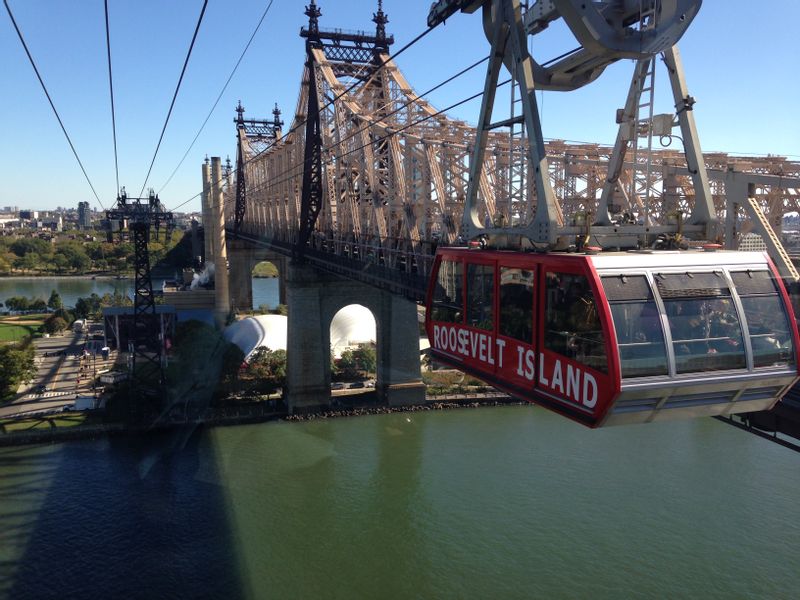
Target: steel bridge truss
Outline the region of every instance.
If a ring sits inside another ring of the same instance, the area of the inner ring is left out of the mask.
[[[663,51],[677,108],[668,125],[681,127],[685,149],[653,148],[647,159],[647,176],[642,178],[643,161],[626,153],[632,141],[655,124],[632,123],[630,107],[642,96],[641,78],[649,66],[637,63],[615,146],[544,141],[535,163],[545,170],[538,184],[530,160],[530,136],[509,135],[484,119],[478,129],[437,111],[428,101],[418,96],[382,46],[358,42],[373,55],[359,54],[358,61],[340,51],[347,39],[332,41],[319,33],[315,17],[303,31],[308,37],[306,62],[294,118],[289,132],[258,154],[240,162],[235,189],[245,180],[248,198],[239,229],[246,237],[277,247],[330,256],[332,264],[343,261],[425,276],[437,245],[463,243],[479,234],[498,232],[498,243],[513,245],[523,238],[564,246],[594,243],[594,236],[605,236],[603,247],[655,242],[659,231],[693,234],[696,239],[714,239],[727,219],[738,235],[760,225],[745,213],[745,197],[733,203],[726,193],[735,187],[755,203],[776,230],[785,212],[800,211],[800,164],[781,157],[734,157],[719,153],[701,153],[699,145],[685,144],[693,130],[692,101],[686,89],[676,47]],[[232,198],[226,199],[226,223],[235,223]],[[537,198],[551,195],[553,200],[543,212]],[[674,138],[669,130],[656,136],[666,144]],[[537,213],[548,226],[535,232]],[[477,137],[484,151],[475,153]],[[362,83],[346,92],[356,79]]]

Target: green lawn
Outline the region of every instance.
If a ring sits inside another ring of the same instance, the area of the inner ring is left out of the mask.
[[[73,427],[83,424],[86,420],[86,413],[75,412],[77,413],[63,413],[58,416],[31,417],[19,419],[4,419],[0,420],[0,431],[7,433],[18,431],[26,431],[59,428]]]
[[[0,342],[4,342],[19,341],[28,336],[31,336],[38,331],[39,325],[20,325],[4,322],[0,322]]]

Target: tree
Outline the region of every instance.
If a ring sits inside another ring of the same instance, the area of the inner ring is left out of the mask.
[[[12,311],[24,311],[29,310],[30,302],[28,298],[22,296],[18,297],[14,296],[7,299],[6,304],[7,308]]]
[[[376,369],[377,363],[375,349],[370,345],[363,345],[354,350],[348,349],[343,352],[337,364],[339,370],[345,378],[353,378],[363,374],[374,374]]]
[[[286,350],[277,350],[273,351],[263,346],[256,349],[249,358],[246,374],[257,381],[257,386],[264,391],[272,391],[284,385],[286,376]]]
[[[63,307],[63,302],[59,293],[55,289],[51,291],[51,294],[48,300],[47,305],[50,309],[55,310]]]
[[[77,318],[82,319],[94,316],[98,316],[101,312],[101,298],[96,293],[92,293],[89,297],[77,299],[74,311]]]
[[[16,346],[10,345],[0,346],[0,400],[10,399],[20,384],[31,379],[36,373],[36,368],[34,362],[34,347],[30,343]]]
[[[49,255],[52,251],[50,242],[36,238],[19,238],[10,245],[10,250],[19,257],[23,257],[29,254]]]
[[[6,258],[4,256],[0,256],[0,274],[7,274],[12,270],[12,265],[10,261]]]
[[[43,299],[39,298],[31,299],[29,306],[29,310],[41,312],[47,310],[47,303]]]
[[[62,318],[52,313],[45,321],[43,325],[44,330],[46,333],[53,334],[59,333],[67,329],[67,322]]]
[[[62,273],[66,272],[69,268],[69,259],[62,254],[55,254],[53,259],[53,263],[54,269],[57,273]]]
[[[377,364],[376,349],[371,345],[365,345],[367,344],[359,346],[354,352],[354,357],[360,369],[366,373],[372,375],[376,373]]]

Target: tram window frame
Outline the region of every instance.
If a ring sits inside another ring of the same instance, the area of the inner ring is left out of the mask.
[[[656,288],[662,300],[669,328],[676,375],[733,370],[747,369],[747,353],[745,344],[743,323],[738,312],[730,283],[722,270],[699,271],[666,271],[654,273]],[[693,279],[697,281],[692,288]],[[738,331],[738,337],[732,334]]]
[[[534,320],[535,316],[534,307],[535,296],[537,287],[536,282],[537,266],[523,267],[504,264],[499,264],[497,269],[498,277],[498,334],[530,345],[534,344]],[[509,281],[504,283],[504,272],[519,271],[522,284],[518,281]],[[526,292],[528,296],[527,307],[525,307],[525,297]],[[519,288],[527,288],[527,291]]]
[[[465,312],[464,308],[465,302],[464,286],[465,282],[463,260],[457,259],[453,260],[444,258],[438,262],[436,281],[431,302],[431,320],[440,322],[455,323],[463,323]],[[455,299],[444,293],[443,299],[441,292],[446,292],[447,288],[442,282],[442,275],[446,270],[444,266],[445,262],[454,265],[453,277],[455,281],[453,287],[456,294]]]
[[[541,293],[544,299],[544,326],[540,335],[540,342],[545,350],[551,351],[599,372],[608,374],[608,358],[605,332],[603,326],[597,292],[593,287],[590,279],[584,272],[576,272],[558,268],[549,268],[544,271],[544,282]],[[578,329],[576,322],[571,319],[570,307],[580,301],[588,306],[586,294],[589,294],[594,314],[594,329]],[[558,300],[559,296],[564,296],[559,302],[562,306],[555,310],[552,305],[554,300]],[[578,279],[583,279],[582,290],[574,289],[574,284],[579,284]],[[563,286],[564,278],[573,278],[567,284],[568,290]],[[555,287],[550,284],[556,278],[560,278]],[[562,327],[557,330],[552,327]]]
[[[754,369],[763,368],[788,367],[794,364],[796,351],[787,309],[773,273],[767,269],[749,270],[742,271],[731,271],[730,273],[736,292],[739,297],[747,325],[747,334],[749,338]],[[780,319],[783,331],[778,332],[776,327],[769,325],[769,321],[775,322],[776,318]],[[768,281],[770,285],[760,285]]]
[[[466,285],[466,324],[471,327],[485,331],[495,331],[495,303],[496,267],[495,263],[472,262],[467,260],[464,281]],[[479,291],[478,289],[477,281],[481,281]],[[489,281],[488,287],[486,283],[487,277]]]
[[[611,312],[612,321],[616,335],[622,378],[660,377],[669,375],[669,365],[666,339],[660,313],[653,290],[645,273],[602,275],[601,281]],[[618,282],[629,289],[611,285]],[[653,366],[641,365],[642,361],[648,361]]]

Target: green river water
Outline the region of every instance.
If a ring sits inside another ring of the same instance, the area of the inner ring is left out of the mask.
[[[796,515],[800,493],[800,455],[711,419],[591,430],[532,406],[435,411],[218,428],[0,450],[0,594],[10,598],[178,598],[795,598],[800,587],[800,523]]]

